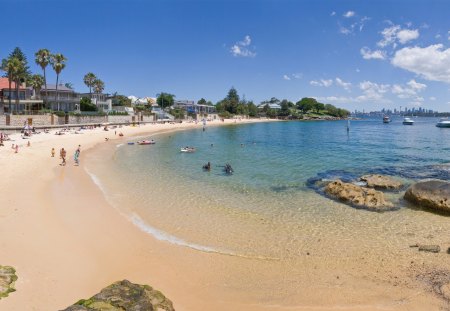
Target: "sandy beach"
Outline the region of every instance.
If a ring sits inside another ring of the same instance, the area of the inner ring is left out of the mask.
[[[32,146],[26,147],[27,141],[16,134],[0,148],[1,171],[0,220],[0,234],[1,264],[15,267],[19,278],[16,284],[17,291],[0,301],[0,310],[61,310],[82,298],[88,298],[113,282],[124,278],[136,283],[148,284],[164,293],[174,304],[176,310],[417,310],[437,310],[446,303],[426,287],[412,281],[411,273],[426,272],[439,263],[429,254],[418,254],[413,258],[406,256],[399,258],[397,262],[382,262],[376,253],[367,252],[367,257],[356,261],[305,255],[301,260],[263,260],[255,258],[242,258],[198,251],[158,240],[142,231],[116,209],[110,206],[100,190],[84,170],[85,153],[95,152],[97,144],[110,144],[112,148],[131,137],[201,127],[201,123],[171,124],[146,125],[139,127],[122,127],[116,131],[124,133],[123,137],[114,134],[114,128],[106,132],[101,128],[83,131],[79,134],[54,135],[54,133],[34,135],[30,140]],[[61,147],[67,148],[67,166],[60,166],[58,152]],[[81,166],[74,166],[73,155],[78,145],[81,145]],[[20,144],[19,152],[15,155],[10,143]],[[56,148],[57,155],[52,159],[50,150]],[[238,122],[258,122],[250,120]],[[224,124],[218,121],[214,125]]]

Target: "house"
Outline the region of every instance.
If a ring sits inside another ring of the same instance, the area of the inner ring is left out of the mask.
[[[78,110],[79,104],[81,98],[79,94],[72,89],[65,86],[66,85],[58,84],[58,97],[56,97],[56,84],[47,84],[47,92],[43,86],[42,90],[40,92],[41,97],[45,100],[46,104],[46,108],[56,111],[62,111],[67,112],[71,111]]]
[[[9,82],[8,78],[0,78],[0,114],[9,113],[15,112],[22,113],[26,111],[37,111],[43,108],[43,101],[34,96],[33,89],[29,87],[27,87],[23,84],[19,86],[18,95],[16,91],[16,84],[13,82],[11,82],[11,90],[9,87]],[[11,107],[9,104],[9,99],[11,99]]]
[[[281,106],[279,104],[275,103],[263,103],[258,106],[258,109],[264,109],[266,105],[268,105],[270,109],[276,109],[274,110],[281,109]]]
[[[112,96],[111,98],[108,94],[98,93],[91,93],[93,94],[87,93],[82,93],[77,95],[81,98],[91,98],[91,102],[98,107],[98,111],[106,112],[109,112],[113,110],[112,107]]]
[[[174,103],[173,108],[179,108],[184,110],[188,113],[197,114],[211,114],[216,112],[215,106],[205,105],[201,105],[194,102],[196,101],[188,100],[176,100]]]

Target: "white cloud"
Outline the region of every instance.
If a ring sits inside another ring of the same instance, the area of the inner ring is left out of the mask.
[[[413,79],[408,82],[404,86],[396,84],[392,86],[392,93],[396,95],[398,98],[403,99],[409,99],[414,103],[420,103],[424,101],[424,98],[418,95],[418,93],[426,89],[427,85],[417,82]]]
[[[416,30],[402,29],[404,30],[401,30],[397,33],[397,37],[400,43],[404,44],[408,42],[409,41],[417,39],[419,36],[419,32],[416,28]]]
[[[363,95],[357,97],[358,102],[359,101],[369,101],[386,102],[388,101],[384,98],[384,94],[389,90],[390,85],[386,84],[379,84],[372,82],[368,81],[364,81],[359,84],[359,88],[363,91]]]
[[[340,26],[339,31],[342,34],[347,35],[352,33],[353,31],[353,29],[351,28],[347,28],[343,26]]]
[[[377,50],[371,51],[368,47],[365,47],[361,48],[360,52],[364,59],[368,59],[366,60],[373,59],[385,59],[386,57],[385,52],[381,50]]]
[[[448,32],[448,40],[450,40],[450,29]]]
[[[410,88],[417,91],[421,91],[425,89],[427,86],[428,85],[417,82],[413,79],[406,84],[410,87]]]
[[[350,82],[344,82],[343,80],[338,77],[335,78],[336,85],[337,85],[343,88],[347,91],[350,91],[350,89],[352,85]]]
[[[342,15],[345,16],[343,17],[349,18],[354,16],[355,14],[355,12],[353,11],[348,11]]]
[[[244,40],[236,42],[236,44],[231,47],[230,50],[233,56],[238,57],[255,57],[256,55],[257,54],[250,49],[251,41],[251,37],[247,34],[244,38]]]
[[[419,37],[419,31],[416,29],[403,29],[398,25],[393,25],[384,29],[381,34],[384,38],[378,42],[377,45],[384,48],[391,45],[395,48],[397,47],[397,42],[404,44]]]
[[[333,80],[329,79],[329,80],[322,79],[318,81],[314,80],[310,81],[310,84],[314,86],[329,87],[333,84]]]
[[[418,47],[406,47],[396,51],[394,56],[390,62],[395,66],[414,73],[428,80],[450,83],[450,48],[444,50],[442,44],[436,44],[424,48]]]
[[[294,73],[292,74],[285,74],[283,77],[283,79],[287,80],[298,79],[302,79],[303,75],[302,73]]]
[[[429,96],[429,100],[434,101],[436,100],[436,97],[432,97],[434,96],[430,97]]]
[[[336,14],[336,12],[334,11],[330,13],[330,16],[335,16]]]

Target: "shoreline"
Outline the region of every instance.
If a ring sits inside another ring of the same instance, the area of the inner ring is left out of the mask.
[[[17,156],[13,165],[2,170],[5,177],[0,186],[11,190],[8,195],[0,197],[0,242],[3,252],[0,264],[15,266],[19,278],[16,283],[16,291],[7,298],[0,301],[0,310],[55,310],[62,309],[82,298],[90,297],[104,287],[120,279],[128,279],[133,282],[147,284],[163,292],[174,304],[176,310],[287,310],[331,310],[336,308],[358,310],[422,310],[424,305],[438,308],[438,301],[425,292],[403,286],[385,288],[385,284],[363,281],[355,275],[341,282],[332,274],[330,280],[321,274],[317,275],[319,284],[328,284],[329,288],[322,288],[325,298],[313,288],[309,289],[307,280],[299,280],[299,297],[290,297],[289,292],[283,293],[283,284],[266,298],[260,294],[266,290],[263,283],[256,289],[249,286],[255,273],[271,278],[275,272],[283,273],[283,267],[274,267],[271,263],[248,258],[237,258],[214,253],[207,253],[160,241],[144,232],[109,204],[103,194],[85,170],[84,161],[86,152],[96,153],[95,146],[104,143],[105,132],[98,128],[89,134],[95,134],[51,136],[55,139],[32,140],[31,147],[21,147],[17,155],[7,146],[0,150],[0,159],[5,161]],[[60,160],[50,158],[51,143],[62,143],[76,147],[79,143],[81,139],[82,153],[80,168],[72,166],[72,148],[68,153],[69,165],[60,168],[56,163]],[[140,128],[125,128],[123,141],[133,137],[194,128],[195,124],[177,127],[168,124],[157,128],[147,125]],[[304,267],[306,276],[316,273],[315,266],[325,274],[333,272],[334,265],[327,267],[326,262],[305,258],[297,268]],[[121,138],[108,141],[109,148],[113,148]],[[233,282],[235,277],[242,278],[242,283],[237,287]],[[306,295],[312,296],[308,301],[298,302]],[[346,302],[342,302],[341,293],[348,298]],[[229,276],[230,269],[237,276]],[[368,296],[359,296],[364,290]],[[346,272],[337,271],[341,276]],[[222,125],[234,125],[230,122]],[[399,303],[401,297],[406,300]],[[344,288],[342,282],[348,283]]]

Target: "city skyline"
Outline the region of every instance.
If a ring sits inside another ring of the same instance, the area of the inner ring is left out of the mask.
[[[34,53],[41,48],[47,48],[56,53],[62,53],[68,58],[67,67],[61,75],[62,82],[71,82],[78,91],[86,90],[82,78],[88,72],[94,72],[106,82],[106,92],[142,97],[164,92],[174,93],[178,99],[198,100],[202,97],[215,103],[224,97],[231,87],[235,87],[242,96],[257,103],[274,97],[296,101],[303,97],[313,97],[320,101],[351,110],[378,110],[382,108],[393,109],[399,107],[426,107],[440,111],[450,111],[450,23],[445,15],[450,10],[450,4],[443,1],[382,1],[372,2],[350,1],[130,1],[80,1],[76,3],[65,1],[5,1],[1,4],[6,13],[12,11],[19,4],[23,4],[20,11],[21,27],[3,27],[0,32],[7,40],[0,46],[0,58],[4,58],[17,46],[24,50],[33,73],[42,73],[34,63]],[[13,15],[4,15],[4,25],[13,25]],[[54,83],[54,74],[48,71],[48,83]]]

